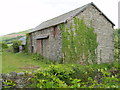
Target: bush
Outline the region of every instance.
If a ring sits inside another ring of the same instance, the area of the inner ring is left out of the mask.
[[[120,62],[119,59],[120,61],[120,29],[116,29],[114,32],[114,56],[115,60]]]
[[[34,55],[33,53],[32,59],[34,60],[43,62],[47,64],[52,64],[53,62],[48,59],[45,58],[41,55],[37,53],[35,53]]]
[[[4,42],[0,42],[0,49],[4,49],[8,48],[8,45]]]
[[[12,44],[14,53],[20,52],[19,51],[19,46],[22,45],[22,41],[16,40],[14,41],[13,42],[13,46]]]
[[[117,68],[113,67],[117,64],[112,64],[112,63],[110,64],[105,64],[95,65],[83,66],[76,64],[69,64],[64,65],[60,64],[56,65],[50,65],[50,66],[45,68],[41,68],[33,73],[30,77],[31,78],[27,77],[30,84],[27,86],[25,87],[34,88],[120,88],[119,84],[120,76],[120,72]],[[10,85],[12,87],[16,86],[12,80],[10,84],[10,82],[6,82],[5,81],[6,85]]]
[[[33,60],[41,60],[42,62],[43,57],[39,54],[35,53],[34,55],[33,53]]]
[[[34,73],[33,78],[29,81],[31,81],[31,85],[30,83],[29,87],[36,88],[118,88],[118,82],[119,84],[118,80],[119,81],[118,79],[120,78],[118,72],[114,74],[110,71],[108,70],[110,69],[107,69],[109,65],[106,67],[101,67],[99,70],[96,65],[96,67],[92,66],[88,66],[74,65],[76,64],[72,65],[63,65],[59,64],[57,65],[52,65],[46,68],[42,69],[40,69]],[[98,65],[99,67],[103,65]]]

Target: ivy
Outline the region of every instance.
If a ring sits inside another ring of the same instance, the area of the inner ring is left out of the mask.
[[[29,53],[28,52],[28,42],[29,34],[27,32],[26,37],[26,41],[25,48],[25,52]]]
[[[118,61],[119,64],[120,62],[120,29],[116,29],[114,32],[114,57],[116,61]]]
[[[61,24],[60,27],[62,31],[62,45],[63,59],[64,63],[78,63],[83,62],[87,64],[92,63],[97,63],[96,58],[96,49],[98,45],[97,40],[97,36],[95,32],[94,31],[94,27],[93,29],[92,25],[88,26],[85,24],[84,18],[83,18],[80,20],[79,18],[75,17],[73,23],[72,21],[68,27],[64,24]]]

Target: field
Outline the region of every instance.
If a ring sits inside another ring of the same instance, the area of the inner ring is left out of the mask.
[[[2,55],[2,73],[18,72],[26,71],[30,71],[40,68],[48,66],[49,65],[44,63],[46,62],[44,62],[33,60],[33,55],[29,55],[24,53],[15,53],[17,54],[10,52],[3,52]]]
[[[3,50],[2,54],[0,54],[0,59],[2,55],[2,64],[0,60],[0,67],[2,67],[2,73],[18,72],[31,71],[36,71],[32,73],[32,78],[28,76],[31,75],[26,72],[26,80],[24,81],[28,80],[28,82],[32,82],[25,87],[28,88],[120,88],[120,82],[119,84],[120,78],[120,66],[118,61],[120,60],[119,57],[119,45],[120,47],[118,40],[119,40],[118,35],[118,33],[115,33],[115,51],[114,62],[110,63],[95,64],[89,65],[68,63],[64,64],[58,64],[61,62],[53,62],[53,64],[50,60],[44,59],[40,55],[34,54],[21,53],[14,53],[9,51],[12,51],[10,45],[8,49]],[[15,88],[16,85],[17,87],[16,81],[12,80],[8,81],[6,80],[4,83],[6,87],[4,88],[11,88],[9,87]],[[8,50],[9,52],[7,52]]]
[[[26,88],[107,88],[116,88],[120,87],[119,84],[120,76],[119,72],[120,73],[119,69],[120,69],[119,65],[117,62],[111,63],[107,63],[96,65],[98,64],[89,65],[71,64],[60,64],[56,63],[54,64],[49,61],[46,60],[48,59],[40,59],[40,57],[38,61],[38,55],[34,54],[35,55],[23,53],[19,53],[5,52],[5,50],[2,54],[2,73],[18,72],[22,72],[27,71],[26,73],[27,78],[28,82],[32,82],[27,85],[26,84]],[[17,87],[16,81],[7,81],[3,83],[9,86],[7,86],[3,88],[8,88],[12,87],[13,87],[13,89],[15,84]],[[33,78],[29,78],[29,74],[27,74],[28,71],[36,71],[34,72],[33,73]]]
[[[26,32],[27,33],[33,29],[28,29],[30,30],[20,31],[22,32],[17,32],[9,34],[2,36],[0,36],[0,43],[2,41],[8,43],[6,44],[10,44],[15,40],[17,40],[21,38],[22,37],[26,36]]]

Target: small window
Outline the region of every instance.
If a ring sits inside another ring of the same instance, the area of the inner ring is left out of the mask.
[[[53,36],[55,39],[57,32],[57,26],[54,26],[53,29]]]

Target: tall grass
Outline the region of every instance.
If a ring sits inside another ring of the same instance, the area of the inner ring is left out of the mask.
[[[27,71],[31,71],[38,68],[42,68],[47,66],[50,64],[47,64],[44,62],[33,60],[33,55],[31,55],[24,53],[15,53],[17,54],[10,52],[3,52],[2,55],[2,73],[16,72]]]

